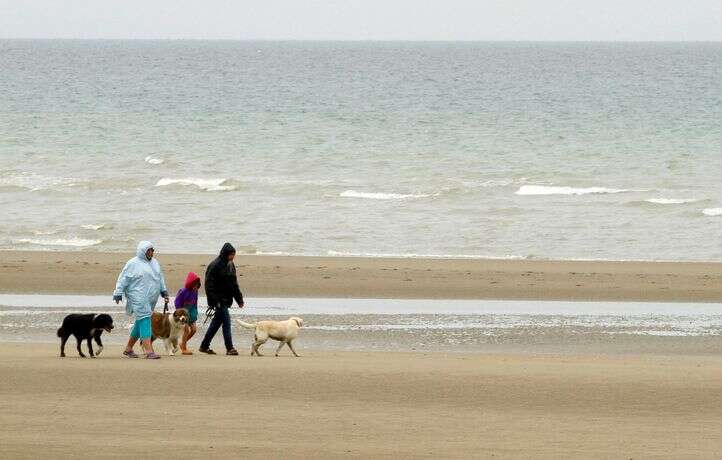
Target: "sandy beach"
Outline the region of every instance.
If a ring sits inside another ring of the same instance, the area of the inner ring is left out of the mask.
[[[110,346],[98,359],[57,358],[55,345],[1,344],[0,349],[0,443],[7,458],[66,458],[82,456],[164,458],[236,457],[255,458],[423,457],[433,458],[715,458],[722,449],[722,429],[719,422],[719,402],[722,398],[719,357],[645,355],[619,357],[401,353],[313,352],[298,358],[199,356],[164,358],[157,362],[119,358],[120,346]]]
[[[715,458],[722,447],[718,402],[722,399],[722,376],[718,337],[662,337],[597,333],[577,336],[530,335],[531,339],[493,337],[477,347],[477,353],[462,353],[456,344],[442,349],[440,338],[429,351],[403,352],[356,350],[348,332],[305,331],[300,349],[301,359],[245,356],[248,337],[239,331],[236,340],[244,354],[239,357],[214,356],[164,357],[158,362],[120,358],[122,331],[109,337],[105,352],[98,359],[58,358],[57,343],[0,343],[0,443],[8,458],[67,458],[91,455],[100,457],[189,458],[341,458]],[[706,263],[583,262],[334,258],[241,256],[236,260],[246,296],[310,297],[585,300],[719,301],[722,264]],[[127,254],[80,252],[0,252],[0,293],[103,294],[110,292]],[[212,256],[159,254],[172,290],[190,269],[201,273]],[[389,350],[403,349],[403,340],[431,340],[424,334],[367,331],[357,333]],[[354,352],[324,347],[322,340],[348,344]],[[321,315],[309,323],[325,321]]]
[[[715,302],[722,300],[722,263],[566,261],[437,259],[355,258],[345,257],[295,257],[240,255],[236,260],[241,286],[245,295],[259,297],[328,297],[373,298],[584,300],[613,300]],[[113,290],[117,275],[130,254],[93,252],[0,251],[0,293],[42,293],[109,294]],[[214,255],[179,255],[161,253],[157,256],[163,267],[169,287],[175,293],[188,271],[202,273]]]

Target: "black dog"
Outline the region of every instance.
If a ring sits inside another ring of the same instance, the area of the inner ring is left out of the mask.
[[[87,340],[90,357],[95,357],[92,345],[92,338],[96,341],[99,347],[97,354],[101,354],[103,347],[102,342],[100,338],[103,330],[110,332],[114,328],[112,317],[107,314],[70,314],[65,317],[61,326],[57,332],[57,336],[61,338],[60,356],[65,357],[64,347],[70,335],[74,335],[77,341],[77,349],[80,356],[85,357],[81,349],[81,344],[82,340]]]

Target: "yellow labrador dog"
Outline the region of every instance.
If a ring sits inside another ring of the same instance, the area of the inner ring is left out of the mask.
[[[238,319],[238,323],[242,328],[251,329],[255,331],[254,343],[251,348],[251,356],[255,355],[262,356],[259,351],[259,347],[265,343],[269,338],[280,342],[275,354],[276,357],[284,344],[287,344],[294,356],[299,357],[292,345],[292,341],[298,336],[299,331],[303,324],[303,319],[296,317],[292,317],[284,321],[262,321],[255,323],[247,323]]]

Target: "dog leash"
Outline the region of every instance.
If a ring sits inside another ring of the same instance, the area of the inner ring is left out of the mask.
[[[206,315],[206,317],[203,324],[205,325],[208,321],[210,319],[212,319],[215,313],[215,306],[208,306],[205,313]]]
[[[165,299],[164,302],[163,314],[166,314],[168,312],[169,308],[169,303],[168,299]]]

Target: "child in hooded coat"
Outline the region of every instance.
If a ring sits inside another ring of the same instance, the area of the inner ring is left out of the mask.
[[[184,329],[182,341],[180,347],[183,355],[192,355],[191,351],[187,349],[187,343],[197,331],[196,324],[198,316],[198,292],[201,285],[200,278],[194,272],[189,272],[185,282],[185,287],[180,289],[176,295],[174,304],[177,309],[185,309],[188,314],[188,323]]]

